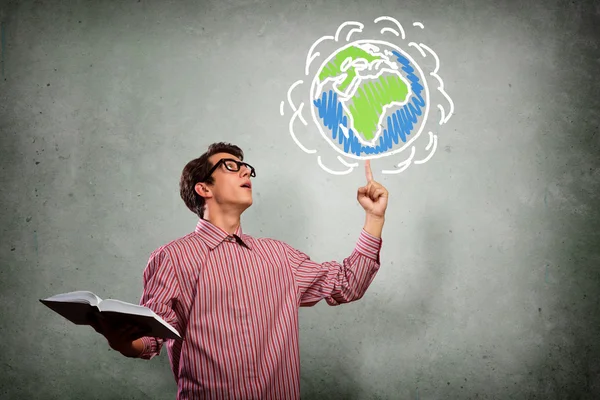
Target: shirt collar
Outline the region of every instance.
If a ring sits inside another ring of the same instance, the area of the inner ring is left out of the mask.
[[[195,231],[208,246],[212,250],[224,241],[226,241],[228,237],[232,237],[242,245],[246,246],[247,248],[251,249],[251,244],[247,237],[243,234],[241,225],[237,228],[233,235],[229,235],[226,231],[204,219],[199,219],[195,229]]]

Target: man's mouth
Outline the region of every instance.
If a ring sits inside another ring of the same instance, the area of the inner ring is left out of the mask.
[[[241,187],[249,189],[251,189],[251,184],[249,183],[245,183],[241,185]]]

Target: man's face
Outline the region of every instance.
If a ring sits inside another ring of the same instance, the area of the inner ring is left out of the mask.
[[[220,209],[238,209],[240,213],[252,205],[252,201],[251,170],[243,164],[238,171],[227,170],[226,164],[222,163],[213,171],[212,176],[214,183],[206,186],[208,188],[209,194]],[[228,159],[239,160],[239,158],[227,153],[218,153],[209,158],[211,165],[214,165],[222,159]],[[233,162],[228,162],[230,166],[238,168]]]

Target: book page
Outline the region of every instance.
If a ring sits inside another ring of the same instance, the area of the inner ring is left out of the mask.
[[[154,313],[149,308],[115,299],[107,299],[102,301],[98,307],[101,312],[115,312],[145,316],[154,317]]]
[[[60,302],[64,302],[81,303],[88,304],[94,306],[96,306],[103,300],[93,293],[89,291],[75,291],[66,293],[58,294],[45,299],[45,301]]]
[[[146,318],[146,320],[152,327],[153,333],[151,334],[161,337],[175,337],[179,338],[179,334],[177,330],[169,324],[162,318],[149,308],[147,307],[113,299],[106,299],[98,307],[102,313],[110,313],[113,320],[119,320],[125,323],[131,323],[137,320],[139,324]],[[155,325],[154,320],[159,323]]]

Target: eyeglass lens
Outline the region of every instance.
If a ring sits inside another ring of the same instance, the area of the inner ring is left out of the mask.
[[[252,177],[253,176],[255,175],[255,171],[253,167],[246,163],[233,161],[234,160],[228,160],[224,162],[224,163],[227,169],[231,171],[236,172],[240,170],[241,165],[243,165],[250,169],[251,173]]]

